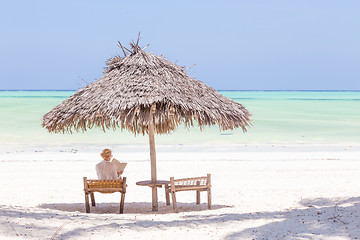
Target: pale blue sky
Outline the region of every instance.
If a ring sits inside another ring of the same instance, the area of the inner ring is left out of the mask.
[[[258,89],[267,90],[360,90],[360,1],[303,0],[283,1],[165,1],[69,1],[8,1],[0,2],[0,89],[79,89],[83,84],[81,77],[90,82],[101,77],[105,61],[109,56],[122,53],[116,45],[118,40],[125,44],[136,38],[139,30],[143,36],[140,45],[150,44],[147,50],[156,54],[165,55],[167,59],[183,66],[197,65],[189,70],[190,75],[219,90],[227,89],[250,90]]]

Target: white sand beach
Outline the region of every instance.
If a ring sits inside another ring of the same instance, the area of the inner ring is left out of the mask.
[[[91,208],[91,214],[85,213],[82,177],[96,178],[95,165],[100,159],[99,153],[102,146],[84,147],[74,149],[70,147],[46,148],[37,147],[24,149],[1,147],[0,158],[0,177],[1,181],[0,196],[0,239],[198,239],[360,239],[360,145],[269,145],[195,146],[157,145],[157,156],[158,178],[168,180],[172,175],[176,178],[212,175],[212,194],[213,210],[207,210],[206,193],[201,193],[201,205],[195,205],[195,192],[181,192],[177,194],[179,213],[173,213],[172,206],[166,206],[163,188],[159,190],[159,212],[151,212],[151,188],[136,186],[136,181],[150,179],[150,167],[148,145],[140,146],[119,146],[113,148],[114,157],[120,160],[129,162],[124,174],[128,181],[124,214],[118,214],[120,194],[95,194],[97,206]]]

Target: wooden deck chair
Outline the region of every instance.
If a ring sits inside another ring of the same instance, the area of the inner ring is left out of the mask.
[[[90,194],[92,206],[96,205],[95,201],[94,192],[107,193],[121,192],[120,209],[120,214],[124,213],[123,212],[126,189],[126,177],[122,178],[123,179],[111,180],[97,180],[87,179],[87,177],[83,177],[84,182],[85,202],[86,213],[90,213],[89,196]]]
[[[196,204],[200,204],[200,192],[203,191],[207,191],[208,203],[208,209],[211,209],[211,174],[207,174],[207,176],[205,177],[184,178],[182,179],[174,179],[174,177],[170,177],[170,187],[168,191],[171,193],[174,210],[176,212],[177,212],[177,208],[176,197],[175,193],[181,191],[196,191]]]

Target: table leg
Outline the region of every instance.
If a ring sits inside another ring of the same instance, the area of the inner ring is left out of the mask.
[[[169,191],[170,193],[169,185],[167,184],[165,184],[165,191],[166,201],[166,205],[170,205],[170,198],[169,193],[170,195]]]
[[[152,187],[152,209],[153,213],[154,211],[158,211],[158,202],[157,187],[158,186],[154,185]]]

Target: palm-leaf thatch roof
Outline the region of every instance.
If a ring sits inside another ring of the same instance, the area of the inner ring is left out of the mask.
[[[157,104],[154,113],[154,130],[156,134],[168,133],[176,128],[180,123],[184,123],[187,127],[193,126],[195,120],[201,128],[208,125],[219,125],[222,130],[232,129],[240,127],[244,132],[250,124],[251,113],[242,105],[222,95],[212,88],[197,80],[191,78],[183,68],[161,57],[145,51],[133,42],[129,51],[119,43],[124,53],[124,57],[116,56],[109,59],[102,78],[79,90],[48,113],[44,115],[42,125],[50,132],[63,132],[84,131],[96,125],[104,130],[120,128],[129,130],[135,133],[148,133],[149,117],[149,112],[152,105]]]

